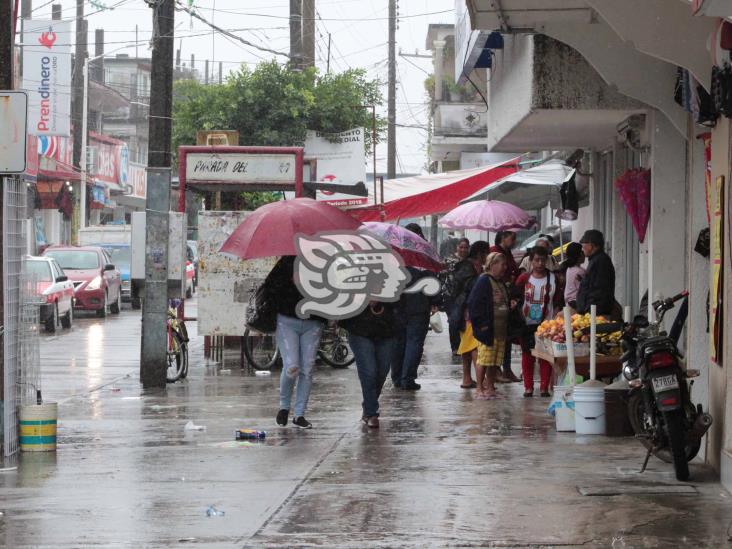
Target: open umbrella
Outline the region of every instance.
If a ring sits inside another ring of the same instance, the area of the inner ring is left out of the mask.
[[[520,208],[511,204],[495,200],[489,201],[485,200],[465,203],[447,213],[439,222],[441,226],[453,229],[477,229],[495,232],[514,229],[528,228],[536,221]]]
[[[406,265],[434,271],[441,271],[445,266],[431,244],[416,234],[398,225],[380,222],[365,222],[363,230],[390,244],[402,257]]]
[[[319,202],[309,198],[296,198],[288,200],[271,203],[258,208],[239,225],[224,243],[219,251],[245,259],[297,254],[293,237],[297,234],[314,235],[321,232],[342,230],[347,231],[356,231],[362,226],[360,222],[341,210],[324,202]]]

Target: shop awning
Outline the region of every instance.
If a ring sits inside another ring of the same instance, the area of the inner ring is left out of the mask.
[[[460,201],[490,184],[517,171],[519,156],[503,163],[486,166],[437,174],[423,175],[383,181],[383,205],[353,208],[349,211],[361,221],[390,221],[445,213],[459,205]],[[374,203],[373,189],[369,189],[369,203]]]
[[[562,184],[572,178],[576,170],[559,160],[552,160],[543,164],[513,173],[502,179],[479,190],[461,202],[466,202],[478,200],[501,200],[515,205],[527,211],[540,209],[550,203],[554,209],[560,206],[560,191]]]
[[[71,169],[67,169],[63,167],[57,167],[57,169],[53,170],[44,169],[42,168],[38,170],[38,180],[67,181],[81,181],[80,173]]]

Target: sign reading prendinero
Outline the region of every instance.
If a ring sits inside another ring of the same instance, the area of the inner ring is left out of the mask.
[[[27,91],[29,99],[28,108],[28,133],[33,135],[64,136],[70,135],[71,76],[71,59],[69,39],[71,35],[69,22],[45,20],[30,20],[25,23],[23,42],[23,88]]]
[[[271,183],[294,184],[296,180],[296,154],[258,154],[224,153],[217,154],[205,153],[189,153],[186,157],[186,181],[228,182],[243,183]]]

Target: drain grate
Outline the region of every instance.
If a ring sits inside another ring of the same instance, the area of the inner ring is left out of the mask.
[[[642,484],[634,484],[618,483],[620,484],[593,486],[578,486],[577,489],[580,494],[584,496],[605,496],[628,495],[662,494],[681,495],[698,495],[696,487],[689,485],[674,485],[656,484],[652,485]]]

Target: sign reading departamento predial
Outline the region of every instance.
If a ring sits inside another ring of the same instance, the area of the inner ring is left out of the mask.
[[[28,119],[28,133],[32,135],[61,136],[70,136],[71,76],[70,23],[66,21],[38,20],[26,20],[23,38],[23,87],[29,94]]]
[[[234,153],[188,153],[186,157],[186,180],[191,181],[246,183],[271,183],[294,184],[296,180],[296,154],[274,154],[258,153],[254,154]]]

